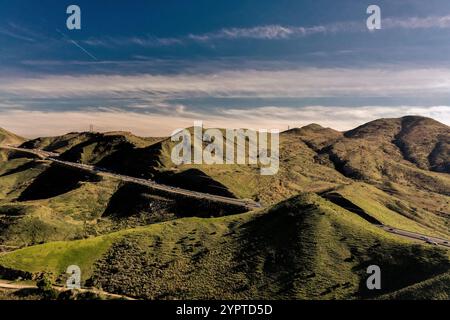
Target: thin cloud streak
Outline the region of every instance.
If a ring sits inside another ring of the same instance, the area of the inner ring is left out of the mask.
[[[445,16],[439,16],[419,17],[401,18],[403,19],[393,18],[387,18],[382,20],[382,28],[393,29],[399,28],[402,29],[432,29],[430,28],[446,29],[450,28],[450,14]]]
[[[180,45],[184,43],[183,39],[173,38],[160,38],[149,35],[145,36],[121,37],[106,37],[101,39],[95,38],[91,38],[83,41],[84,44],[95,47],[101,47],[112,48],[118,46],[128,46],[132,45],[149,48],[169,46]]]
[[[306,68],[295,70],[271,71],[245,70],[239,71],[223,71],[208,74],[140,75],[123,76],[115,75],[57,76],[46,76],[38,78],[12,78],[0,80],[0,94],[6,97],[35,98],[75,98],[86,97],[109,98],[134,98],[158,100],[204,97],[221,97],[234,98],[245,97],[259,98],[350,97],[401,97],[410,96],[433,97],[447,95],[450,89],[450,69],[441,68],[427,69],[355,69],[332,68],[328,69]]]
[[[197,41],[207,41],[215,39],[263,39],[267,40],[282,39],[287,39],[295,36],[299,37],[328,32],[329,31],[333,30],[333,28],[324,26],[304,27],[291,27],[276,25],[269,25],[267,26],[259,26],[251,28],[226,28],[219,31],[200,35],[190,34],[187,38]]]
[[[33,30],[27,28],[21,25],[14,23],[10,22],[5,25],[0,26],[0,35],[2,35],[26,42],[35,43],[41,41],[47,41],[48,39],[47,37]]]
[[[218,40],[234,40],[245,39],[268,40],[282,40],[300,38],[320,34],[330,34],[354,32],[368,32],[364,21],[344,21],[331,24],[310,26],[285,26],[276,24],[272,25],[264,25],[245,28],[233,27],[235,28],[224,28],[219,30],[201,34],[189,34],[186,36],[167,38],[160,38],[148,35],[143,37],[134,36],[132,37],[106,37],[102,39],[96,39],[94,38],[83,41],[86,45],[109,47],[131,45],[136,45],[144,47],[160,47],[187,44],[189,42],[208,42]],[[450,28],[450,15],[443,16],[413,17],[408,18],[388,17],[382,19],[382,29],[430,29],[435,28],[442,29],[446,29]]]

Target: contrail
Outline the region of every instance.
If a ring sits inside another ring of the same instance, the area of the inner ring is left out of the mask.
[[[87,50],[75,41],[71,39],[65,34],[58,29],[55,30],[60,34],[69,42],[73,44],[89,56],[94,60],[97,61],[99,60],[92,54]]]

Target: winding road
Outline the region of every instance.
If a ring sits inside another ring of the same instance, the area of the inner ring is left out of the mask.
[[[80,169],[86,171],[96,174],[100,176],[108,177],[126,182],[130,182],[149,187],[153,189],[164,191],[169,193],[182,195],[190,197],[238,206],[242,207],[248,210],[252,210],[262,208],[261,204],[250,200],[245,200],[226,197],[179,188],[166,185],[159,184],[153,181],[114,173],[106,169],[83,164],[65,161],[57,159],[60,155],[57,153],[50,152],[37,149],[28,149],[15,147],[7,145],[1,145],[0,148],[32,154],[44,160],[51,161],[58,164]]]
[[[433,245],[439,245],[443,246],[448,247],[450,248],[450,240],[439,238],[429,236],[412,232],[404,230],[399,229],[385,225],[379,225],[378,227],[386,231],[387,232],[394,234],[411,239],[413,239],[426,242],[427,243]]]
[[[58,164],[76,168],[90,172],[98,175],[112,178],[127,182],[130,182],[146,186],[154,189],[196,198],[217,202],[240,206],[250,210],[261,208],[261,204],[250,200],[244,200],[225,197],[183,189],[165,185],[159,184],[151,180],[142,179],[118,174],[114,173],[102,168],[95,167],[95,166],[76,163],[55,159],[60,155],[57,153],[50,152],[37,149],[28,149],[15,147],[7,145],[5,146],[0,146],[0,148],[33,154],[45,160],[48,160]],[[448,247],[450,248],[450,240],[443,239],[429,236],[395,228],[390,226],[376,223],[369,221],[385,231],[396,235],[414,240],[422,241],[431,245],[438,245]]]

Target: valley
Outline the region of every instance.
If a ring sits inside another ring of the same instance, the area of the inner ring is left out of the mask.
[[[0,135],[0,277],[15,280],[19,274],[33,282],[44,273],[55,285],[63,286],[67,277],[65,270],[70,265],[79,265],[82,271],[82,285],[137,299],[397,299],[404,297],[449,299],[450,254],[448,242],[450,235],[450,128],[430,118],[408,116],[403,118],[375,120],[345,133],[313,124],[280,133],[280,168],[275,176],[260,176],[258,164],[239,165],[173,164],[169,156],[174,143],[168,138],[142,138],[123,132],[101,133],[72,133],[62,136],[26,140],[2,129]],[[383,289],[375,291],[365,289],[366,267],[373,264],[380,266],[383,273]]]

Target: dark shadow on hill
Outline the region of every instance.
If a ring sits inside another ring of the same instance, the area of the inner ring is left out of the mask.
[[[20,277],[25,280],[31,280],[32,278],[32,273],[24,271],[18,270],[13,269],[1,266],[0,267],[0,275],[2,279],[13,280],[15,280]]]
[[[364,299],[376,297],[387,293],[391,293],[420,282],[427,280],[450,270],[450,265],[445,250],[438,248],[426,248],[420,245],[412,246],[392,246],[388,248],[374,247],[370,248],[366,255],[370,258],[357,266],[353,270],[361,275],[361,281],[359,287],[359,296]],[[376,265],[380,267],[381,273],[381,290],[368,290],[366,280],[370,276],[367,272],[367,268],[371,265]]]
[[[10,150],[9,152],[8,150],[8,160],[21,159],[21,158],[34,159],[40,159],[40,157],[34,154],[27,152],[18,151],[14,150]]]
[[[295,296],[295,282],[301,279],[309,279],[314,276],[314,270],[310,269],[308,262],[315,246],[314,237],[310,236],[311,226],[318,215],[316,205],[303,202],[302,197],[294,197],[279,204],[272,208],[266,213],[243,225],[237,241],[241,246],[235,258],[237,265],[235,272],[241,272],[246,274],[251,285],[257,287],[260,296],[274,297],[272,296],[291,298]],[[242,292],[250,288],[243,286]]]
[[[407,135],[411,128],[418,119],[415,117],[404,117],[401,121],[401,127],[399,131],[395,136],[392,143],[397,146],[404,159],[409,162],[418,167],[424,169],[428,169],[421,167],[421,163],[418,163],[416,158],[414,157],[414,153],[407,142],[403,140],[403,137]]]
[[[332,145],[319,150],[318,157],[325,157],[325,161],[329,160],[333,166],[336,171],[349,178],[360,180],[364,180],[364,175],[360,172],[359,172],[357,168],[353,168],[349,163],[349,161],[341,158],[334,150]]]
[[[331,193],[327,193],[321,194],[322,197],[347,210],[356,214],[365,220],[372,224],[380,225],[382,224],[380,221],[368,214],[361,208],[349,200],[345,198],[340,194],[338,193],[333,192]]]
[[[183,217],[215,217],[246,212],[248,210],[241,206],[211,201],[207,199],[201,199],[192,197],[185,195],[171,193],[132,183],[122,183],[119,188],[111,198],[106,209],[103,214],[104,217],[110,217],[119,219],[139,215],[147,216],[146,222],[151,223],[165,221]]]
[[[450,173],[450,162],[449,158],[445,157],[445,155],[450,155],[450,137],[444,138],[443,136],[442,141],[438,142],[433,150],[428,157],[428,160],[431,165],[431,170],[438,172]]]
[[[36,163],[34,161],[30,161],[15,168],[7,171],[1,175],[0,176],[1,177],[9,176],[14,174],[22,172],[36,167]]]
[[[26,214],[26,207],[24,206],[12,204],[6,204],[8,205],[4,205],[0,206],[0,215],[6,216],[9,217],[17,217],[22,216]]]
[[[155,168],[156,168],[160,165],[157,159],[158,159],[161,151],[161,143],[157,143],[145,148],[137,148],[130,144],[124,144],[114,152],[106,156],[100,161],[96,165],[121,174],[140,178],[149,179],[153,178],[156,172]]]
[[[174,201],[166,198],[151,194],[149,189],[147,187],[131,183],[127,183],[121,185],[111,198],[106,209],[103,214],[102,217],[121,218],[126,218],[135,215],[145,215],[148,219],[147,223],[156,223],[173,219],[173,215],[169,213],[174,211],[175,205]]]
[[[232,198],[236,198],[234,194],[229,191],[226,186],[213,179],[209,176],[200,170],[196,169],[189,169],[179,173],[166,172],[158,175],[155,179],[158,183],[178,187],[184,189],[222,196]]]
[[[158,160],[161,153],[161,143],[157,143],[143,148],[138,147],[127,139],[124,135],[112,135],[106,136],[102,134],[91,134],[88,140],[77,144],[60,155],[60,159],[71,162],[80,162],[101,167],[120,174],[146,179],[153,178],[155,172],[155,168],[159,166]]]
[[[18,199],[20,201],[25,201],[51,198],[66,193],[79,187],[81,182],[98,182],[101,178],[95,175],[76,169],[61,166],[53,164],[46,170],[37,177],[35,179],[21,194]]]

